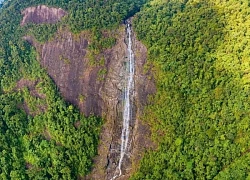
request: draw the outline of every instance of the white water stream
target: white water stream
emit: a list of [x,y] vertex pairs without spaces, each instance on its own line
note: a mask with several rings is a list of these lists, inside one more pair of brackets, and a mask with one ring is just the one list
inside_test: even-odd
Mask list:
[[130,123],[132,119],[132,108],[133,102],[132,100],[134,92],[134,74],[135,72],[134,67],[135,65],[134,54],[132,50],[132,43],[131,32],[132,34],[131,24],[128,22],[126,22],[126,33],[128,41],[127,44],[128,61],[126,76],[126,83],[124,91],[124,97],[123,118],[123,124],[122,128],[121,141],[120,156],[118,165],[115,171],[114,175],[111,180],[113,180],[122,175],[122,165],[124,157],[128,151],[128,144],[130,133],[130,128],[129,130]]

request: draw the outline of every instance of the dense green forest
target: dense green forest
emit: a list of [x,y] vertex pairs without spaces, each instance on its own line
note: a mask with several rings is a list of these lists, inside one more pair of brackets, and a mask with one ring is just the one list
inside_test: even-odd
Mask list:
[[[102,123],[101,118],[92,116],[86,117],[77,109],[63,100],[54,83],[47,74],[45,70],[40,67],[35,49],[22,39],[25,34],[31,34],[41,43],[51,39],[59,27],[66,26],[73,32],[77,33],[83,30],[89,30],[93,32],[93,41],[99,49],[109,47],[115,42],[114,38],[103,39],[100,35],[101,29],[109,29],[116,28],[126,18],[136,13],[145,2],[128,0],[124,1],[116,0],[104,1],[82,0],[12,0],[3,4],[0,10],[0,168],[0,179],[6,180],[9,179],[17,180],[28,179],[56,179],[76,179],[84,176],[91,170],[93,157],[97,154],[97,149],[99,134]],[[21,18],[21,11],[27,7],[42,4],[54,7],[60,7],[66,10],[68,14],[60,23],[48,25],[44,24],[40,25],[29,24],[23,27],[20,26]],[[95,49],[94,44],[92,44],[92,49]]]
[[[189,179],[250,179],[250,53],[250,4],[248,0],[136,0],[21,0],[12,0],[0,6],[0,120],[0,179],[11,179],[15,180],[30,179],[76,179],[89,173],[93,164],[92,159],[97,153],[98,139],[103,119],[94,116],[86,117],[76,108],[63,100],[57,88],[44,69],[40,66],[35,49],[21,38],[27,34],[33,35],[41,43],[51,39],[59,28],[65,26],[75,34],[85,30],[92,32],[92,44],[88,47],[97,55],[100,49],[111,47],[115,42],[114,38],[103,38],[100,32],[104,30],[116,29],[126,18],[134,16],[133,26],[137,36],[148,48],[148,62],[153,72],[158,92],[150,97],[150,103],[145,110],[144,120],[149,123],[152,131],[152,138],[158,148],[147,152],[141,161],[136,173],[130,178],[134,180]],[[51,25],[38,25],[30,24],[21,28],[21,11],[27,7],[40,4],[62,8],[69,13],[61,22]]]
[[250,179],[250,130],[249,126],[250,122],[250,63],[250,9],[248,0],[209,0],[205,1],[199,0],[172,0],[166,1],[154,0],[145,6],[136,16],[134,23],[138,38],[146,44],[148,49],[148,61],[154,64],[154,73],[157,84],[157,94],[150,99],[152,104],[146,110],[145,119],[151,126],[153,139],[159,147],[154,151],[149,151],[142,160],[138,172],[131,178],[134,180],[139,179],[143,180],[172,179]]

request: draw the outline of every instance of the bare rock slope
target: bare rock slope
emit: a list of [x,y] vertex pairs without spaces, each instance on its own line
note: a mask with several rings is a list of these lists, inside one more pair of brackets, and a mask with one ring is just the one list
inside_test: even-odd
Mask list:
[[[127,46],[125,40],[126,35],[124,24],[116,33],[117,40],[115,46],[102,52],[99,56],[104,57],[104,66],[92,65],[89,59],[88,45],[91,44],[88,33],[82,33],[77,36],[65,29],[57,33],[52,41],[40,44],[31,37],[25,37],[26,40],[36,47],[39,54],[39,59],[41,66],[45,68],[50,76],[54,81],[65,99],[79,108],[87,116],[91,114],[102,116],[105,120],[100,137],[100,144],[98,150],[98,155],[94,160],[94,167],[92,173],[85,179],[111,179],[117,165],[119,157],[119,151],[122,122],[122,93],[124,85],[127,53]],[[147,96],[155,92],[155,88],[152,76],[150,72],[144,72],[144,65],[146,62],[146,58],[147,51],[144,45],[136,39],[133,33],[133,50],[135,54],[135,92],[133,120],[131,124],[131,139],[129,151],[129,155],[125,158],[122,170],[124,175],[119,179],[128,179],[132,171],[133,164],[137,164],[141,157],[145,148],[151,147],[152,143],[149,138],[150,134],[149,127],[140,120],[143,108],[147,103]],[[99,73],[104,67],[106,72],[101,79]]]
[[38,24],[43,23],[55,23],[61,20],[61,18],[67,14],[63,9],[59,8],[48,7],[44,5],[39,5],[41,6],[33,7],[29,7],[22,11],[23,19],[21,23],[22,26],[28,23],[34,23]]

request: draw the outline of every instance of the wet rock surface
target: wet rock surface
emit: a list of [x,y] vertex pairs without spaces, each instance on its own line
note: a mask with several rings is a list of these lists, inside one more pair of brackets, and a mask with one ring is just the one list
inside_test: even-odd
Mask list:
[[44,5],[39,5],[41,6],[33,7],[29,7],[25,9],[21,12],[23,16],[23,21],[22,19],[21,26],[22,26],[28,23],[42,24],[43,23],[55,23],[61,20],[61,18],[67,14],[67,12],[60,8],[58,8],[48,7]]
[[[119,161],[122,125],[123,96],[122,94],[125,83],[126,66],[127,56],[127,47],[125,39],[126,35],[124,26],[121,31],[116,45],[104,54],[110,54],[106,58],[110,60],[108,73],[102,91],[103,93],[102,98],[109,102],[105,107],[107,107],[107,115],[105,119],[107,120],[103,128],[103,131],[101,135],[101,143],[99,147],[99,154],[95,160],[95,166],[91,175],[86,179],[96,179],[94,180],[105,179],[110,180],[113,176]],[[132,121],[130,124],[130,132],[131,130],[129,145],[129,149],[124,159],[122,167],[122,175],[116,179],[128,179],[133,172],[134,166],[138,165],[140,159],[142,158],[144,150],[153,147],[153,144],[150,139],[150,130],[148,125],[143,123],[141,119],[144,106],[147,104],[147,96],[154,93],[156,91],[152,75],[149,71],[145,71],[144,67],[147,57],[147,49],[142,43],[137,40],[134,34],[132,34],[133,47],[133,51],[135,55],[135,90]],[[105,98],[105,95],[112,95],[112,98]]]

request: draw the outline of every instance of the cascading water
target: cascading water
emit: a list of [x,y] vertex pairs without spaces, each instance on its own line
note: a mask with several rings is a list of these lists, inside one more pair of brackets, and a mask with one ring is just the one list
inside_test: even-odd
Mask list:
[[134,91],[134,76],[135,72],[134,67],[135,65],[134,54],[132,50],[132,40],[131,36],[132,32],[131,25],[129,21],[126,21],[126,26],[127,44],[127,48],[128,60],[126,72],[126,84],[124,90],[124,97],[123,118],[123,123],[121,137],[121,141],[120,156],[119,160],[118,165],[116,168],[114,175],[111,180],[113,180],[122,175],[122,165],[124,157],[128,151],[128,144],[130,133],[130,123],[132,119],[132,112],[133,100],[132,102]]

